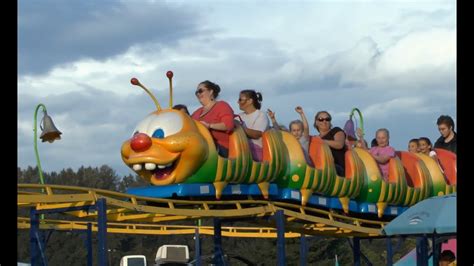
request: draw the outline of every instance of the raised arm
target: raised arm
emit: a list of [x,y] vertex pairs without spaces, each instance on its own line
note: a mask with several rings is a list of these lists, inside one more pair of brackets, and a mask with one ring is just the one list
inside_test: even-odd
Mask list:
[[358,142],[362,143],[361,144],[361,148],[366,149],[364,150],[368,150],[368,148],[364,140],[363,132],[362,132],[361,128],[357,128],[356,133],[356,134],[358,138]]
[[302,107],[298,106],[295,109],[296,112],[300,114],[304,127],[303,135],[306,137],[309,137],[309,127],[307,119],[305,115]]
[[269,109],[267,109],[267,113],[272,122],[273,127],[280,130],[281,129],[277,122],[275,118],[275,113]]

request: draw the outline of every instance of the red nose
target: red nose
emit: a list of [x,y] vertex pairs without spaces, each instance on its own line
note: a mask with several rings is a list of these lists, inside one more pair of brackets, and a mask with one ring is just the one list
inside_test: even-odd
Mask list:
[[152,144],[152,142],[151,138],[147,135],[143,133],[139,133],[135,135],[134,135],[131,140],[131,148],[136,152],[141,152],[146,150],[150,148]]

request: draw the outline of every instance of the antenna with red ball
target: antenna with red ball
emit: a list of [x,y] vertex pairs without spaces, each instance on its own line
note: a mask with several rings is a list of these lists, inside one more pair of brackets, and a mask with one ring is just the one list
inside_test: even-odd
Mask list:
[[169,108],[171,109],[173,105],[172,102],[173,102],[172,99],[172,82],[173,72],[171,71],[167,71],[166,76],[168,77],[170,86],[170,93]]
[[158,111],[161,111],[161,107],[154,95],[144,86],[141,84],[137,78],[132,78],[131,80],[131,84],[138,86],[145,90],[153,100],[156,106]]

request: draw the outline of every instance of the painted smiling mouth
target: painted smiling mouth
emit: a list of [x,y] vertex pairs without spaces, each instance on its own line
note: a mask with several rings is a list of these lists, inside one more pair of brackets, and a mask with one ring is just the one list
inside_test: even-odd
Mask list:
[[147,163],[134,164],[132,165],[132,169],[138,172],[139,171],[148,171],[152,176],[154,178],[158,180],[164,180],[168,178],[175,169],[176,168],[177,160],[174,160],[176,161],[167,164],[163,164]]

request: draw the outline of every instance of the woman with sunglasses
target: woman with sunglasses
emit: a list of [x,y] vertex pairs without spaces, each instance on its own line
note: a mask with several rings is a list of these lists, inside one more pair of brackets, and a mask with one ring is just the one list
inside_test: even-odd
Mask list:
[[216,145],[217,150],[219,155],[223,157],[228,157],[229,143],[229,136],[234,128],[234,112],[229,104],[224,101],[217,101],[216,99],[221,91],[219,85],[207,80],[199,84],[195,94],[202,106],[195,111],[191,116],[194,119],[202,123],[210,132]]
[[243,128],[247,136],[250,140],[249,144],[254,160],[261,161],[263,156],[262,143],[262,136],[263,132],[269,128],[269,120],[265,113],[260,110],[261,106],[262,97],[261,93],[257,92],[253,90],[242,90],[239,96],[238,103],[239,107],[243,112],[238,115],[241,119]]
[[319,133],[319,137],[329,146],[335,162],[336,170],[338,176],[345,176],[345,152],[347,151],[347,147],[345,143],[346,137],[345,133],[340,127],[336,127],[332,128],[331,119],[332,121],[331,115],[326,111],[321,111],[316,114],[315,119],[314,126]]

